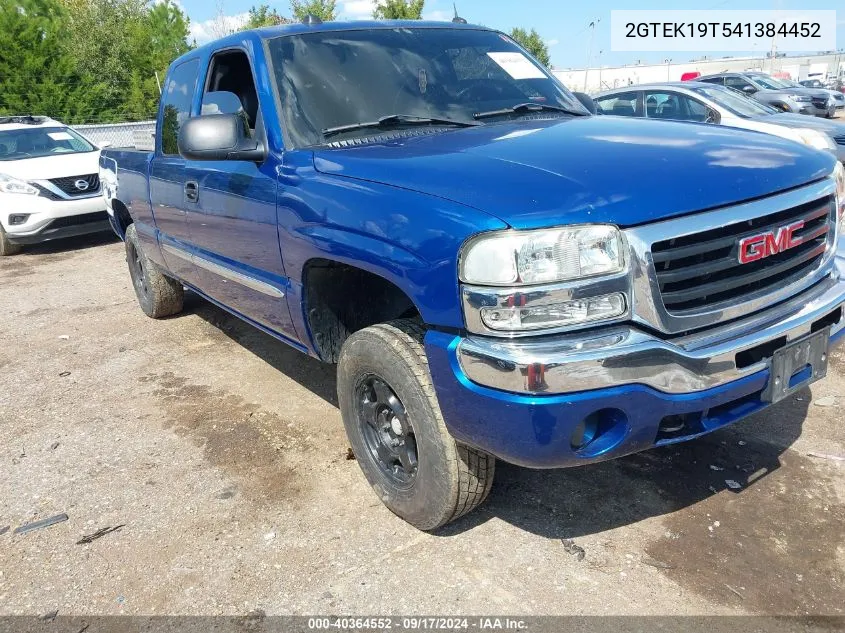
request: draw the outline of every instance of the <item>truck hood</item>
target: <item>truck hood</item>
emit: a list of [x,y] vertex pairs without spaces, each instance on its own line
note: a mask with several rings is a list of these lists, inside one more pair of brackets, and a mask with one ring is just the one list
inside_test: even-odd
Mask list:
[[317,150],[314,155],[314,167],[323,173],[380,183],[444,198],[487,212],[516,228],[534,228],[566,223],[605,222],[630,226],[757,198],[800,186],[829,175],[836,163],[831,156],[776,137],[718,126],[597,116],[551,120],[521,120],[416,137],[396,139],[353,148]]
[[8,175],[25,181],[40,180],[93,174],[98,172],[100,150],[90,152],[62,154],[30,159],[9,161],[0,161],[0,173]]

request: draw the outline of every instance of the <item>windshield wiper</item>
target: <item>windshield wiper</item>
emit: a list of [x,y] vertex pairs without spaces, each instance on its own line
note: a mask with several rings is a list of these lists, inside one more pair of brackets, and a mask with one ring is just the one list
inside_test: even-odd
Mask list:
[[323,129],[322,133],[325,138],[341,133],[371,128],[387,128],[395,126],[438,125],[448,125],[460,127],[473,127],[481,124],[471,121],[463,121],[444,118],[430,117],[425,117],[402,114],[394,114],[381,117],[377,121],[355,123]]
[[588,113],[575,110],[559,106],[532,102],[526,102],[507,108],[477,113],[472,116],[477,120],[499,116],[514,115],[514,114],[521,115],[526,113],[548,111],[560,112],[578,116],[586,116]]

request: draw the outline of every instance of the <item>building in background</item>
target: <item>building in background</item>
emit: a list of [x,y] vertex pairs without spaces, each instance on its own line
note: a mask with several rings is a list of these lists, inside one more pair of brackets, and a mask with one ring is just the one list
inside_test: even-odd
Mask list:
[[699,72],[703,75],[724,72],[761,71],[799,81],[807,79],[819,79],[823,81],[845,75],[845,51],[834,53],[790,57],[784,56],[773,59],[759,56],[712,58],[705,57],[698,60],[675,63],[670,59],[658,64],[638,64],[613,67],[602,67],[583,69],[556,69],[552,72],[570,89],[592,93],[629,85],[656,82],[679,81],[685,72]]

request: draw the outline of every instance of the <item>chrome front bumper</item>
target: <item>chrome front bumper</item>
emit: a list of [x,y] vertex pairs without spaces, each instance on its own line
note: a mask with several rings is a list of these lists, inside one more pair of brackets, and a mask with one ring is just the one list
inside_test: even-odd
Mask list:
[[550,395],[571,393],[639,383],[671,395],[702,391],[751,375],[767,368],[773,349],[825,327],[831,327],[831,338],[835,338],[845,326],[842,316],[845,305],[845,260],[837,256],[825,277],[807,290],[773,307],[743,319],[676,338],[661,338],[634,326],[615,326],[572,334],[512,340],[470,336],[459,343],[457,353],[462,370],[471,381],[480,385],[508,392]]

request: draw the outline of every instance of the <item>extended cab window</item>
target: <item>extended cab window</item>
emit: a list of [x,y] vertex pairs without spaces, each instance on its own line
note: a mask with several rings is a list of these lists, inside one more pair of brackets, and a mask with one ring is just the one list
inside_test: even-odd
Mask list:
[[[510,38],[494,31],[446,28],[378,28],[347,31],[325,31],[277,37],[268,41],[287,136],[294,147],[310,146],[350,137],[373,135],[373,130],[354,130],[345,135],[325,135],[324,131],[361,122],[370,122],[395,115],[474,123],[474,115],[527,103],[557,107],[578,114],[588,114],[576,98],[543,68],[526,56]],[[569,116],[566,112],[547,112],[543,116]]]
[[637,106],[638,92],[629,92],[621,94],[597,99],[596,103],[598,111],[602,114],[620,116],[627,116],[632,117],[637,116]]
[[178,155],[178,136],[181,125],[189,118],[198,75],[199,60],[192,60],[183,63],[173,69],[168,79],[163,92],[163,120],[161,134],[161,143],[162,153],[166,155]]

